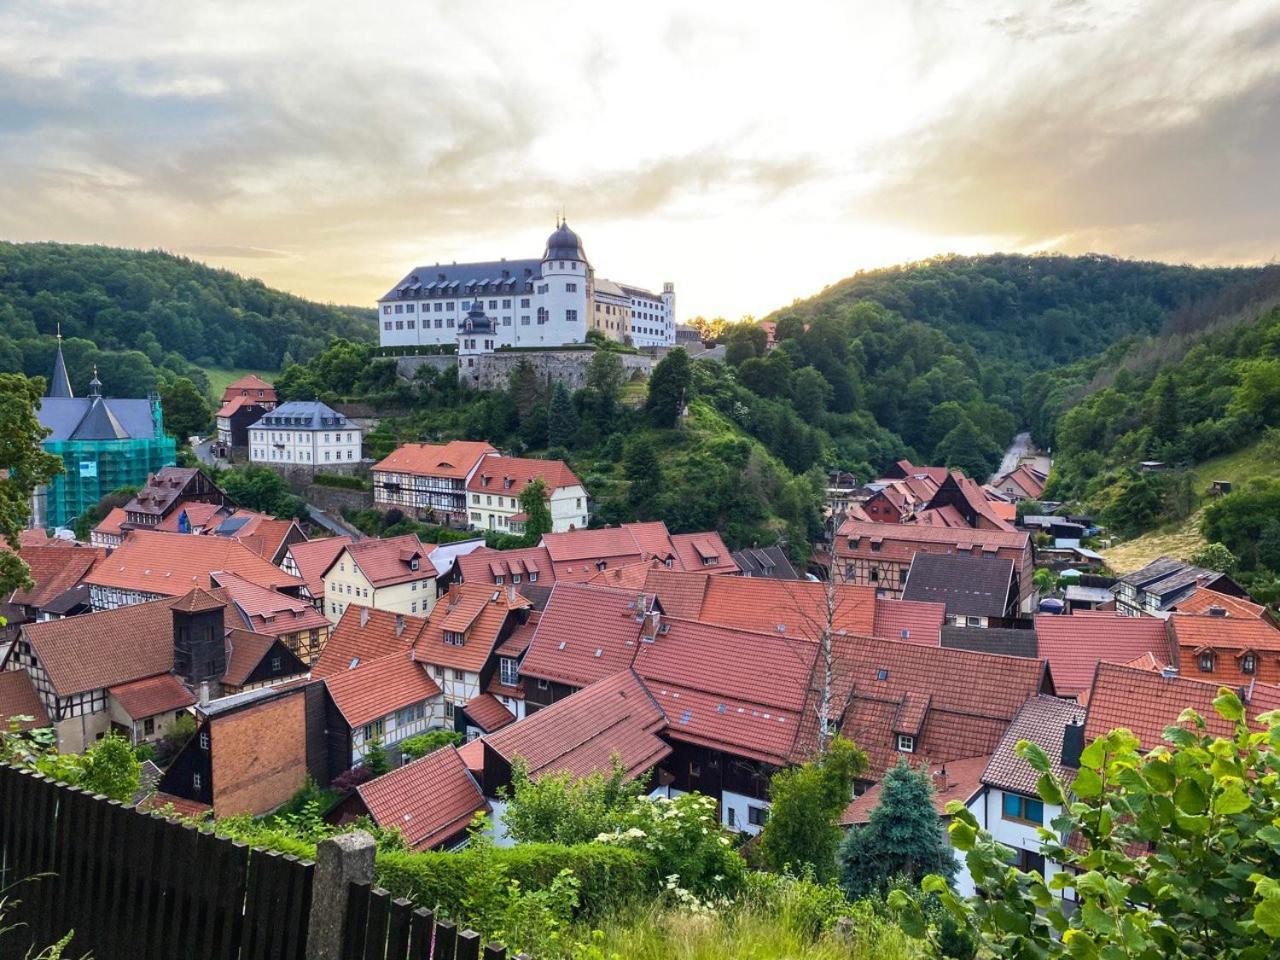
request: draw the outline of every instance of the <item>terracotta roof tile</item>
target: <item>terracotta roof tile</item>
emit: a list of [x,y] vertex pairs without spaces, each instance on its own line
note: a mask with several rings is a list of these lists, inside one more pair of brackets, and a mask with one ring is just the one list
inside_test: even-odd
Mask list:
[[396,653],[407,653],[427,622],[424,618],[350,604],[345,609],[319,656],[311,666],[311,676],[320,679],[347,672],[353,661],[368,662]]
[[226,607],[224,595],[216,596],[207,590],[196,587],[188,590],[184,595],[177,597],[171,607],[172,609],[188,613],[200,613]]
[[1101,661],[1124,663],[1149,652],[1165,663],[1171,662],[1172,652],[1164,620],[1152,617],[1124,617],[1113,614],[1109,616],[1037,615],[1034,620],[1039,655],[1050,662],[1057,691],[1061,696],[1070,697],[1082,693],[1091,684],[1096,664]]
[[677,556],[687,571],[706,571],[720,574],[738,572],[738,567],[727,547],[717,532],[712,531],[701,533],[671,535],[670,539]]
[[227,645],[228,653],[223,680],[226,684],[238,687],[244,685],[253,671],[277,642],[274,637],[238,628],[227,630]]
[[868,544],[879,541],[881,549],[875,553],[867,552],[867,556],[877,556],[885,559],[910,560],[917,552],[917,544],[934,544],[967,551],[977,548],[993,551],[1021,551],[1029,549],[1030,539],[1027,532],[990,529],[956,529],[918,524],[899,524],[869,523],[850,519],[840,527],[837,537],[837,555],[846,556],[858,549],[849,545],[850,539]]
[[338,555],[353,540],[348,536],[339,536],[293,543],[287,549],[309,593],[314,597],[322,597],[324,593],[323,575]]
[[10,602],[40,608],[76,585],[90,572],[94,565],[105,557],[105,551],[99,548],[54,546],[23,547],[18,556],[29,566],[31,577],[35,584],[32,590],[18,590],[13,593]]
[[211,586],[209,572],[220,570],[235,573],[259,585],[271,587],[298,587],[301,581],[276,567],[234,539],[136,530],[131,532],[122,545],[84,579],[90,584],[168,596],[182,596],[194,586],[207,588]]
[[456,749],[459,755],[469,771],[478,774],[483,770],[484,756],[484,744],[482,740],[475,739]]
[[585,582],[592,585],[639,590],[645,589],[648,577],[651,572],[668,569],[657,558],[651,558],[622,566],[610,567],[596,573]]
[[427,673],[425,667],[413,661],[407,651],[358,664],[355,668],[325,676],[324,681],[337,708],[353,729],[412,705],[440,695],[440,689]]
[[469,718],[485,732],[493,732],[515,722],[515,717],[496,697],[489,693],[481,693],[466,703],[463,708]]
[[329,630],[329,621],[311,603],[258,585],[232,573],[214,572],[211,576],[223,587],[235,605],[247,618],[252,629],[258,633],[278,636],[311,630]]
[[640,592],[557,582],[547,603],[521,666],[522,675],[555,681],[577,687],[585,687],[630,666],[637,652],[645,613],[651,604],[651,596]]
[[[483,584],[465,584],[455,584],[448,594],[438,600],[413,647],[413,657],[420,662],[478,673],[491,656],[500,634],[514,610],[529,608],[530,603],[518,594],[510,596],[507,590]],[[457,646],[445,642],[445,633],[464,633],[464,644]]]
[[94,528],[94,532],[111,536],[121,536],[123,532],[121,525],[127,520],[127,515],[123,507],[113,507],[107,514]]
[[189,528],[186,532],[190,533],[196,528],[204,528],[217,519],[231,515],[232,509],[221,504],[191,501],[178,504],[154,529],[172,533],[185,532],[180,530],[179,521],[181,514],[186,514]]
[[940,603],[875,598],[874,619],[871,635],[882,639],[897,640],[928,645],[939,645],[945,620],[945,605]]
[[1049,758],[1051,769],[1060,779],[1070,783],[1077,771],[1065,767],[1061,761],[1066,727],[1070,724],[1083,725],[1086,714],[1086,708],[1070,700],[1040,695],[1028,699],[1020,709],[1001,739],[982,778],[984,782],[997,788],[1035,797],[1039,774],[1016,753],[1017,744],[1024,739],[1030,741],[1043,748]]
[[164,673],[155,676],[112,687],[107,690],[129,717],[136,721],[181,709],[196,704],[196,697],[171,673]]
[[0,728],[8,729],[10,718],[17,716],[30,716],[32,720],[23,722],[19,725],[21,730],[27,730],[49,726],[48,717],[29,674],[24,670],[0,672]]
[[563,460],[548,460],[490,455],[483,458],[465,486],[468,491],[480,493],[496,493],[517,498],[533,478],[542,478],[549,494],[561,489],[576,486],[581,486],[581,482]]
[[[818,640],[827,620],[827,584],[805,580],[789,581],[732,577],[714,577],[708,579],[701,609],[696,619],[726,626]],[[874,630],[875,606],[875,588],[838,583],[834,588],[833,622],[836,629],[869,636]]]
[[256,375],[249,374],[229,384],[224,390],[224,403],[234,391],[247,390],[253,391],[256,399],[256,391],[260,389],[263,391],[263,399],[273,401],[277,400],[274,386]]
[[1254,617],[1220,616],[1178,613],[1171,615],[1167,621],[1178,646],[1184,650],[1207,648],[1226,651],[1253,650],[1259,652],[1280,652],[1280,632],[1267,621]]
[[665,614],[686,619],[699,619],[710,575],[705,573],[689,573],[669,569],[664,566],[658,566],[648,572],[642,589],[657,596]]
[[457,748],[447,746],[357,787],[357,792],[375,823],[384,828],[398,827],[411,849],[428,850],[465,830],[476,813],[490,808]]
[[[366,539],[347,544],[344,550],[374,587],[381,587],[435,577],[436,571],[429,558],[430,547],[421,543],[415,534],[406,534],[400,536],[382,539]],[[418,561],[418,569],[412,569],[411,561],[415,554]]]
[[541,611],[531,611],[526,622],[515,627],[507,638],[498,647],[495,651],[496,655],[505,657],[514,658],[522,656],[528,648],[541,617]]
[[[946,816],[946,807],[952,800],[967,804],[982,788],[982,775],[991,757],[984,755],[954,760],[929,768],[934,780],[932,804],[939,816]],[[880,803],[881,785],[877,782],[856,798],[846,807],[839,820],[841,826],[852,826],[869,822],[870,814]]]
[[421,444],[403,444],[372,468],[376,471],[464,479],[486,454],[498,452],[486,442],[455,440],[443,445]]
[[566,771],[578,778],[611,769],[613,756],[618,756],[629,778],[642,775],[672,751],[657,735],[666,719],[634,672],[625,670],[538,711],[496,733],[484,735],[482,741],[509,762],[522,757],[528,765],[530,776],[535,779],[546,773]]
[[1179,613],[1190,614],[1203,614],[1213,607],[1220,607],[1226,610],[1230,616],[1263,618],[1266,612],[1266,608],[1245,599],[1218,592],[1204,587],[1197,587],[1191,595],[1177,602],[1171,609]]

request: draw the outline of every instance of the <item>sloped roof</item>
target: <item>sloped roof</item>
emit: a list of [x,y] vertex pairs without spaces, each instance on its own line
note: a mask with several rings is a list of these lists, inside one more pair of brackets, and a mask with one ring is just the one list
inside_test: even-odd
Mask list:
[[[125,438],[150,439],[156,434],[150,401],[143,399],[124,399],[95,397],[73,398],[46,397],[41,400],[37,415],[41,425],[52,431],[46,442],[76,439],[121,439],[116,431],[123,430]],[[87,436],[101,432],[104,436]]]
[[[482,584],[454,584],[448,594],[438,600],[414,643],[413,656],[419,662],[478,673],[490,657],[500,633],[512,611],[530,607],[529,602],[518,594],[511,595],[508,589]],[[464,633],[464,643],[460,647],[445,643],[444,633]]]
[[315,678],[323,678],[348,671],[353,661],[368,662],[396,653],[408,653],[426,623],[425,618],[370,608],[353,603],[347,605],[321,653],[311,667],[311,675]]
[[17,590],[11,595],[10,602],[40,608],[77,585],[90,571],[94,565],[105,557],[105,551],[99,548],[56,546],[23,547],[18,555],[29,566],[31,578],[36,583],[31,590]]
[[1016,753],[1017,744],[1023,740],[1031,741],[1044,749],[1049,758],[1050,768],[1060,780],[1069,783],[1077,771],[1062,764],[1062,755],[1066,726],[1070,724],[1083,725],[1086,715],[1085,707],[1072,701],[1050,696],[1039,695],[1029,698],[1018,712],[999,743],[982,778],[984,783],[997,788],[1035,797],[1039,774]]
[[1195,614],[1175,613],[1169,617],[1167,623],[1179,648],[1188,650],[1207,648],[1228,651],[1280,652],[1280,631],[1266,621],[1253,617],[1215,616],[1207,614]]
[[1149,652],[1165,663],[1171,663],[1173,655],[1165,622],[1155,617],[1123,617],[1113,613],[1109,615],[1037,615],[1034,619],[1039,656],[1050,662],[1057,691],[1063,697],[1077,696],[1089,688],[1098,661],[1124,663]]
[[[221,504],[191,501],[180,504],[153,528],[164,532],[190,532],[196,528],[205,528],[222,513],[231,514],[231,509]],[[179,519],[185,512],[189,527],[187,531],[180,530]]]
[[175,711],[196,704],[196,697],[171,673],[163,673],[154,676],[111,687],[108,691],[128,716],[136,721]]
[[54,398],[73,398],[74,394],[69,382],[69,378],[62,349],[61,336],[59,329],[58,342],[54,362],[54,367],[47,387],[46,396]]
[[91,584],[169,596],[181,596],[194,587],[211,587],[210,572],[220,570],[237,574],[261,586],[274,587],[299,587],[300,582],[235,540],[216,537],[187,535],[135,529],[108,559],[99,564],[84,580]]
[[123,532],[121,524],[128,519],[123,507],[113,507],[102,520],[95,526],[94,531],[105,535],[120,536]]
[[939,645],[945,621],[946,609],[942,603],[890,599],[877,597],[874,603],[874,620],[871,635],[879,638],[931,645]]
[[455,440],[443,445],[427,444],[403,444],[378,463],[371,469],[378,471],[464,479],[485,455],[498,452],[489,444],[481,441],[467,441]]
[[610,567],[596,573],[584,582],[593,585],[639,590],[644,590],[650,572],[658,569],[667,570],[662,562],[654,557],[621,566]]
[[870,543],[879,540],[882,544],[880,555],[887,559],[909,559],[917,552],[913,544],[920,543],[942,544],[956,549],[968,551],[975,547],[987,550],[1014,549],[1020,551],[1028,547],[1030,541],[1028,532],[991,529],[956,529],[918,524],[891,524],[849,520],[839,528],[837,548],[843,547],[846,540],[860,538]]
[[456,747],[447,746],[360,785],[356,789],[370,816],[381,828],[398,828],[409,845],[414,850],[428,850],[464,830],[477,812],[488,809],[488,804]]
[[700,619],[708,583],[712,578],[710,574],[697,572],[691,573],[669,569],[660,564],[648,571],[642,588],[647,592],[656,595],[665,615],[691,619]]
[[336,536],[292,543],[287,549],[309,593],[314,597],[320,597],[324,594],[323,574],[346,546],[352,542],[352,538],[348,536]]
[[[953,760],[928,768],[934,779],[934,791],[931,798],[932,805],[939,816],[947,816],[946,807],[952,800],[967,804],[982,788],[982,775],[990,760],[988,755]],[[843,812],[839,820],[841,826],[850,826],[868,823],[873,810],[880,804],[881,784],[877,782],[851,801]]]
[[642,644],[634,669],[667,717],[667,736],[783,766],[796,739],[809,681],[818,647],[804,639],[739,630],[688,621],[668,620],[654,642]]
[[[1163,743],[1163,729],[1179,724],[1178,718],[1185,709],[1193,708],[1204,718],[1209,734],[1215,736],[1231,736],[1234,731],[1231,724],[1219,717],[1212,705],[1221,687],[1218,683],[1208,682],[1106,662],[1098,663],[1089,693],[1085,735],[1086,744],[1115,728],[1127,728],[1137,736],[1143,749],[1149,750]],[[1254,725],[1259,714],[1280,708],[1280,687],[1254,683],[1247,707],[1247,714]]]
[[276,398],[275,389],[273,385],[254,374],[249,374],[238,379],[227,385],[222,398],[224,402],[236,396],[244,396],[239,391],[252,391],[256,394],[257,390],[262,390],[264,395],[262,399],[274,401]]
[[919,552],[913,557],[907,580],[903,588],[902,599],[945,604],[947,615],[1003,617],[1008,609],[1013,580],[1014,565],[1012,559],[1006,558],[938,554]]
[[548,460],[494,455],[484,456],[466,485],[468,492],[496,494],[517,498],[535,477],[543,480],[549,494],[561,489],[576,486],[581,486],[581,482],[563,460]]
[[217,571],[210,574],[226,591],[232,601],[247,618],[255,632],[275,636],[307,630],[327,630],[330,622],[311,603],[256,584],[233,573]]
[[797,580],[802,579],[793,566],[784,549],[779,545],[765,547],[753,547],[731,552],[731,556],[744,575],[785,580]]
[[351,429],[355,426],[344,416],[322,402],[321,401],[292,401],[282,404],[267,412],[251,426],[256,428],[283,426],[296,430]]
[[24,670],[0,672],[0,728],[8,730],[10,718],[18,716],[27,716],[34,719],[19,723],[19,730],[28,730],[50,726],[49,719],[28,672]]
[[1037,498],[1043,493],[1047,478],[1026,464],[1021,464],[1013,470],[1001,476],[996,482],[997,486],[1011,480],[1016,483],[1033,498]]
[[541,259],[519,259],[481,262],[425,265],[415,267],[379,300],[399,300],[432,297],[449,297],[466,301],[473,296],[470,285],[482,282],[501,287],[507,294],[530,291],[533,281],[541,277]]
[[978,628],[944,625],[941,632],[941,647],[969,650],[975,652],[1029,658],[1038,658],[1040,654],[1035,630],[1010,627],[1000,628]]
[[1212,607],[1221,607],[1232,617],[1246,617],[1263,618],[1266,612],[1266,608],[1245,599],[1218,592],[1206,587],[1197,587],[1190,595],[1179,601],[1170,608],[1177,612],[1187,614],[1204,614]]
[[469,718],[477,725],[486,732],[493,732],[502,728],[515,721],[515,717],[495,696],[486,692],[478,695],[466,703],[463,708]]
[[278,638],[244,629],[234,628],[227,631],[227,657],[223,680],[228,686],[242,687],[253,672],[273,650],[277,656],[283,657],[287,654],[295,662],[295,673],[305,673],[308,668]]
[[537,583],[549,585],[556,581],[554,565],[545,547],[536,546],[520,549],[500,551],[488,548],[480,548],[457,558],[456,565],[464,582],[494,584],[496,577],[502,577],[505,583],[510,583],[513,575],[520,575],[522,584],[528,581],[531,574],[537,573]]
[[552,590],[521,666],[522,675],[564,683],[576,687],[585,687],[630,666],[638,650],[645,610],[650,606],[651,596],[640,592],[560,582]]
[[[429,558],[429,545],[422,544],[414,533],[382,539],[369,538],[346,544],[345,551],[375,588],[435,577],[436,571]],[[418,559],[418,570],[411,569],[408,555],[416,555]]]
[[188,467],[167,466],[159,469],[125,506],[126,513],[137,512],[149,514],[163,514],[173,506],[182,496],[187,487],[199,475],[198,468]]
[[612,758],[617,754],[628,777],[640,776],[672,752],[670,747],[657,736],[666,719],[635,673],[628,669],[604,679],[481,739],[509,763],[523,757],[533,779],[552,772],[566,771],[576,777],[585,777],[596,771],[608,772],[612,767]]
[[685,570],[692,571],[698,570],[718,573],[737,572],[738,568],[730,552],[718,533],[713,530],[704,533],[677,534],[671,535],[670,540],[679,561]]
[[440,695],[440,689],[427,673],[426,668],[412,659],[406,651],[359,664],[351,669],[326,675],[324,681],[335,704],[351,728],[358,727],[412,705]]

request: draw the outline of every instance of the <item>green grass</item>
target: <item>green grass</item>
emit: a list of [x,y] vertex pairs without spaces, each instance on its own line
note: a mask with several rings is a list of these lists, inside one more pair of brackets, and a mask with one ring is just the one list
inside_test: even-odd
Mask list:
[[269,382],[273,382],[274,378],[278,375],[278,371],[245,368],[239,369],[203,368],[210,385],[210,398],[216,402],[220,402],[226,387],[236,380],[244,376],[254,374]]

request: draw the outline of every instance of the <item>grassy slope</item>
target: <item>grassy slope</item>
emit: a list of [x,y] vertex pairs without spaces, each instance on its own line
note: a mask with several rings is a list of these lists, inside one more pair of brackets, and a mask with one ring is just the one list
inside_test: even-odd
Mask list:
[[[1202,510],[1198,510],[1181,523],[1157,530],[1102,552],[1109,566],[1117,573],[1131,572],[1162,555],[1168,555],[1185,559],[1206,543],[1199,531]],[[1205,494],[1214,480],[1229,480],[1237,489],[1252,478],[1280,476],[1280,463],[1273,450],[1264,449],[1263,443],[1256,443],[1240,450],[1199,464],[1192,470],[1196,492]]]
[[229,384],[246,375],[255,374],[271,383],[279,373],[275,371],[258,369],[226,369],[205,367],[204,371],[208,378],[210,386],[210,398],[215,402],[220,402],[225,389]]

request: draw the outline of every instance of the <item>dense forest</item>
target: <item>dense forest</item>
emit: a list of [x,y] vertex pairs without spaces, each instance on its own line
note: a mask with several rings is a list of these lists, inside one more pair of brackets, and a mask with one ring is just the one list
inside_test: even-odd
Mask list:
[[371,342],[375,334],[373,310],[321,305],[268,288],[261,282],[162,252],[49,243],[17,244],[0,242],[0,371],[46,376],[52,366],[56,332],[60,325],[73,389],[85,391],[95,363],[109,392],[117,396],[144,396],[156,388],[158,380],[187,376],[204,391],[207,387],[201,366],[277,368],[315,356],[334,337]]

